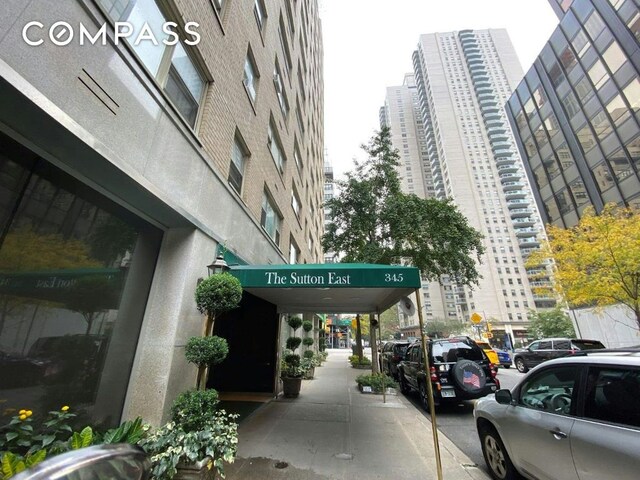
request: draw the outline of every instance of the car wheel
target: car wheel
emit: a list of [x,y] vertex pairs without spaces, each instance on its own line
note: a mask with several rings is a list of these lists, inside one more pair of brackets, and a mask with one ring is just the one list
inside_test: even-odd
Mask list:
[[402,371],[398,371],[399,380],[399,384],[401,393],[406,394],[410,393],[409,392],[409,388],[407,384]]
[[419,386],[419,390],[420,402],[424,410],[428,412],[430,411],[428,395],[428,390],[425,382],[421,382]]
[[493,427],[484,427],[480,432],[481,446],[484,458],[492,477],[496,480],[514,480],[522,478],[516,470],[511,461],[500,437]]
[[504,364],[503,367],[507,369],[511,367],[510,363],[508,366],[508,364]]
[[518,371],[522,373],[526,373],[528,370],[528,369],[521,358],[517,358],[519,359],[516,359],[515,364]]

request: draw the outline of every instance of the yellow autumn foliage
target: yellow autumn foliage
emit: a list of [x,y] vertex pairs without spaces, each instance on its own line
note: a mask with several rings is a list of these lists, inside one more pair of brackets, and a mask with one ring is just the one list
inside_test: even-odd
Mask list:
[[556,289],[572,307],[589,306],[602,307],[615,304],[623,304],[634,311],[640,328],[640,211],[629,208],[621,208],[609,203],[600,215],[596,215],[593,209],[586,210],[579,224],[569,230],[549,225],[547,229],[549,241],[540,251],[534,253],[527,262],[528,266],[537,265],[551,258],[555,263],[554,275]]

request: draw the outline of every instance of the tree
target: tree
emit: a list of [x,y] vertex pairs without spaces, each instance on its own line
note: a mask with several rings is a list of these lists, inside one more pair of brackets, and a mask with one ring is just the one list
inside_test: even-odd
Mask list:
[[340,195],[327,201],[325,206],[330,208],[333,220],[323,238],[324,251],[335,251],[343,254],[342,262],[359,262],[383,264],[409,264],[418,267],[426,280],[438,280],[441,275],[449,275],[462,285],[477,284],[480,276],[476,266],[484,250],[481,234],[468,225],[467,220],[450,201],[420,198],[413,194],[402,194],[397,170],[399,155],[392,147],[389,129],[384,128],[374,136],[369,144],[361,146],[370,157],[364,162],[356,162],[355,172],[347,172],[347,181],[339,181]]
[[384,312],[380,315],[381,335],[381,340],[386,339],[388,340],[394,338],[395,333],[400,332],[400,328],[398,314],[398,310],[396,306],[394,306]]
[[533,333],[536,339],[554,337],[567,337],[571,338],[575,336],[574,328],[570,319],[558,306],[555,309],[546,311],[535,311],[529,310],[528,315],[530,322],[529,331]]
[[531,256],[528,265],[539,264],[552,261],[555,263],[555,287],[558,293],[565,298],[571,307],[592,306],[599,308],[615,304],[623,304],[634,312],[639,330],[640,328],[640,216],[637,210],[626,208],[620,208],[612,204],[607,204],[600,215],[596,215],[593,208],[586,209],[580,223],[573,228],[567,229],[551,226],[547,228],[549,241],[542,249]]
[[425,325],[425,334],[431,338],[446,338],[452,335],[458,335],[466,332],[470,329],[468,322],[451,321],[447,321],[439,319],[432,320],[429,320]]
[[382,264],[408,264],[419,268],[424,279],[437,281],[441,275],[450,275],[460,285],[476,285],[480,277],[477,267],[480,257],[484,252],[480,233],[468,225],[467,220],[450,201],[420,198],[415,195],[401,192],[400,179],[396,169],[399,165],[399,154],[392,146],[389,128],[383,128],[373,136],[369,144],[361,146],[368,155],[368,160],[355,163],[355,171],[346,173],[347,180],[337,182],[341,194],[329,200],[324,205],[330,209],[333,220],[323,237],[323,250],[339,252],[343,255],[341,262],[358,262]]

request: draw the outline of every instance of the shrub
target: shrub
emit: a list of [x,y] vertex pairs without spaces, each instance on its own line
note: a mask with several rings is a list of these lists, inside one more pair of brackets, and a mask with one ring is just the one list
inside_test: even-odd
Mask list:
[[303,357],[306,359],[310,359],[314,357],[315,354],[314,353],[312,350],[308,350],[303,353]]
[[168,423],[151,433],[147,438],[142,440],[139,444],[147,453],[150,457],[152,462],[152,478],[159,480],[171,480],[177,472],[176,467],[180,462],[188,464],[198,462],[208,456],[213,459],[209,467],[215,469],[216,477],[224,478],[224,462],[232,463],[234,461],[238,443],[236,419],[239,415],[228,415],[222,410],[212,414],[199,431],[186,431],[183,426],[172,422]]
[[313,324],[311,321],[307,320],[303,322],[302,327],[305,332],[310,332],[313,328]]
[[308,346],[310,346],[314,344],[314,339],[310,337],[305,337],[302,341],[303,345]]
[[364,374],[356,377],[356,382],[360,387],[365,386],[370,386],[375,393],[381,393],[384,385],[384,388],[398,388],[398,384],[390,377],[384,374]]
[[303,323],[302,319],[300,317],[294,316],[295,317],[290,317],[287,321],[288,325],[294,330],[294,333]]
[[205,313],[212,318],[219,314],[236,308],[240,303],[242,296],[242,287],[239,280],[229,273],[225,272],[220,274],[212,275],[206,278],[198,284],[195,294],[195,299],[199,313]]
[[201,367],[209,365],[215,365],[221,363],[226,357],[229,351],[226,339],[216,336],[209,336],[205,337],[191,337],[186,345],[185,354],[187,361]]
[[215,389],[208,389],[206,390],[192,390],[181,393],[175,400],[171,409],[172,420],[181,427],[184,431],[189,432],[201,430],[206,426],[216,411],[219,402],[218,393]]
[[349,362],[351,363],[352,367],[356,367],[371,366],[371,360],[367,357],[363,357],[361,362],[358,356],[359,355],[353,355],[349,357]]
[[302,341],[302,339],[298,337],[288,337],[286,341],[286,348],[290,350],[294,350],[298,348]]
[[304,376],[305,370],[301,365],[301,360],[299,355],[290,353],[284,355],[284,357],[281,363],[281,377],[286,378],[298,378]]

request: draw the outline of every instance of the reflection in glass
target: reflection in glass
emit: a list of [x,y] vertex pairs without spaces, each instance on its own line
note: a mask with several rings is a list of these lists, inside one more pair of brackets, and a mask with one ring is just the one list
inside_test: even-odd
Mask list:
[[564,172],[574,165],[574,159],[565,141],[560,146],[556,148],[556,152],[562,168]]
[[623,150],[620,149],[615,152],[609,157],[609,161],[614,174],[619,182],[628,176],[634,174],[632,168]]
[[586,204],[590,203],[589,197],[583,182],[581,179],[577,179],[569,185],[573,198],[577,206],[580,207]]
[[[116,213],[116,208],[104,199],[21,147],[0,135],[0,377],[0,399],[5,410],[31,408],[37,415],[69,404],[85,423],[90,419],[108,422],[118,421],[128,381],[128,370],[119,370],[108,387],[103,385],[109,349],[116,348],[123,365],[132,365],[136,337],[124,341],[118,333],[123,328],[139,328],[142,318],[121,318],[122,298],[129,273],[134,261],[140,231],[137,224]],[[103,389],[102,406],[98,409],[99,392]]]
[[614,186],[614,181],[610,171],[605,162],[598,165],[592,169],[592,172],[600,191],[603,192]]
[[592,133],[588,124],[585,124],[581,129],[577,131],[576,136],[585,152],[589,151],[595,144],[595,139]]

